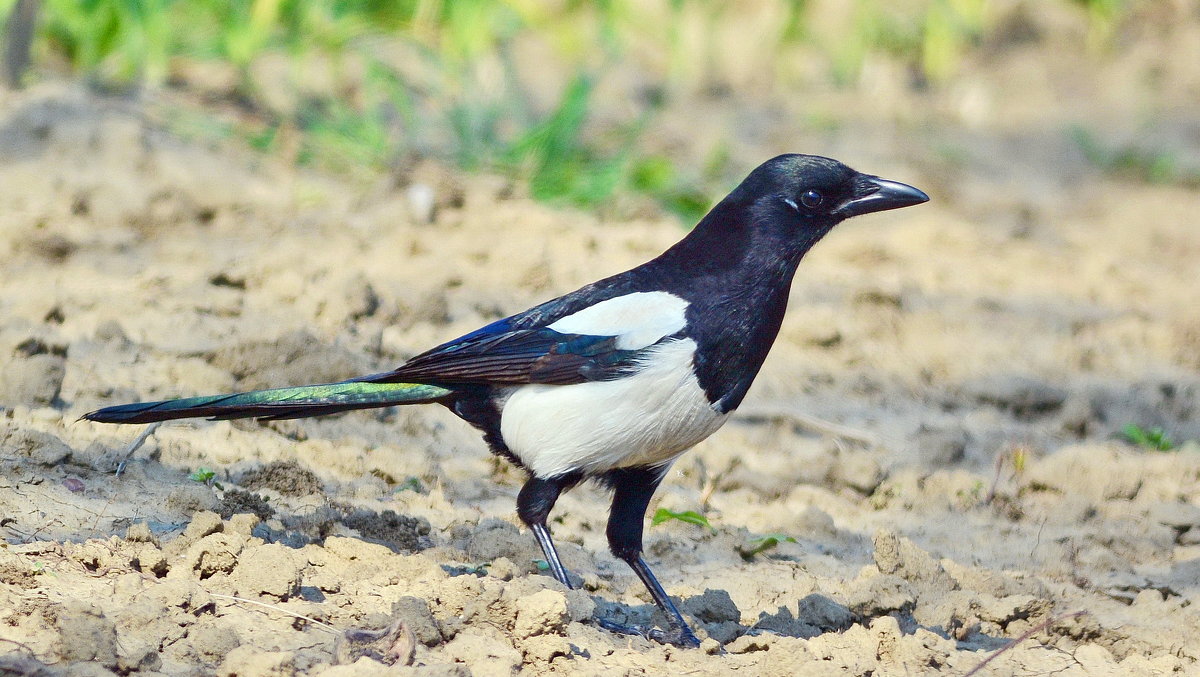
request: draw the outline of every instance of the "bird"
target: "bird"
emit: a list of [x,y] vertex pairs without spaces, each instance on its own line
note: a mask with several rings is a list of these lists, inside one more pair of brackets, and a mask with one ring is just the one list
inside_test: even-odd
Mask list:
[[760,164],[679,241],[652,260],[487,325],[412,357],[394,370],[332,383],[112,406],[84,414],[86,420],[109,423],[148,423],[189,417],[283,419],[310,417],[357,409],[431,403],[441,404],[481,432],[490,450],[524,470],[527,478],[517,494],[516,513],[542,548],[549,573],[568,589],[575,587],[552,540],[547,520],[560,494],[588,479],[599,483],[613,493],[605,534],[612,554],[629,565],[666,618],[665,628],[623,624],[606,618],[593,619],[601,628],[683,647],[699,647],[698,639],[643,557],[643,524],[649,503],[676,458],[721,428],[745,397],[781,327],[794,275],[805,254],[839,223],[854,216],[926,203],[930,197],[913,186],[856,171],[836,160],[816,155],[784,154]]

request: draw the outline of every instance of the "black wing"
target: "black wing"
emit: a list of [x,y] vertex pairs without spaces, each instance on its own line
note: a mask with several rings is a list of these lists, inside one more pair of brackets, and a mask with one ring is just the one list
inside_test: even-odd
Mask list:
[[563,385],[614,378],[626,371],[640,350],[623,350],[616,347],[618,337],[565,334],[546,328],[510,330],[501,321],[414,357],[396,370],[363,379],[378,382],[406,382],[449,384],[482,384],[505,385],[536,384]]

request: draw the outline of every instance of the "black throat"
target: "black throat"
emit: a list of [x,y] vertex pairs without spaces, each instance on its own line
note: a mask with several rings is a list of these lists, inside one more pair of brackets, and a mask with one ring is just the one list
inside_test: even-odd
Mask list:
[[737,191],[715,207],[686,238],[637,271],[642,279],[653,279],[658,287],[688,300],[688,336],[697,342],[695,369],[701,388],[720,411],[731,411],[740,404],[775,340],[785,313],[792,280],[802,256],[834,225],[803,222],[780,199],[743,200]]

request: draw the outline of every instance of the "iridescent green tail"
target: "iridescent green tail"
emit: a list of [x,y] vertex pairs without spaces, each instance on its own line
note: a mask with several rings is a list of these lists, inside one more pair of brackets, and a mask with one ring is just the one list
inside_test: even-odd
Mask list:
[[235,394],[199,397],[111,406],[83,415],[87,420],[110,423],[145,423],[182,418],[209,417],[215,420],[242,418],[282,419],[310,417],[355,409],[435,402],[454,392],[447,388],[425,384],[348,381],[339,383],[262,390]]

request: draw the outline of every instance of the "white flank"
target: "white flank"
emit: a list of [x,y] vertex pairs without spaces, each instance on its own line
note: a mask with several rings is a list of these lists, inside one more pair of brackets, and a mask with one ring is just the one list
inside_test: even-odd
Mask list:
[[634,350],[646,347],[683,329],[686,323],[685,314],[688,303],[684,299],[666,292],[637,292],[604,301],[558,320],[547,327],[561,333],[619,337],[616,347],[623,350]]
[[673,340],[650,349],[635,374],[616,379],[563,386],[535,385],[516,387],[503,405],[500,431],[507,446],[536,477],[551,477],[575,470],[590,472],[668,462],[716,431],[729,416],[714,410],[693,374],[693,356],[697,345],[690,339]]

